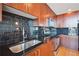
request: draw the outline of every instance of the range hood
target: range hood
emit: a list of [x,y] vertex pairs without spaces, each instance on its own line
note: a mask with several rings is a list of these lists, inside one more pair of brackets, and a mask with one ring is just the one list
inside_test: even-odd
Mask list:
[[3,11],[5,11],[11,13],[22,16],[28,18],[32,19],[36,19],[37,17],[34,16],[29,14],[16,9],[8,6],[4,4],[3,5]]

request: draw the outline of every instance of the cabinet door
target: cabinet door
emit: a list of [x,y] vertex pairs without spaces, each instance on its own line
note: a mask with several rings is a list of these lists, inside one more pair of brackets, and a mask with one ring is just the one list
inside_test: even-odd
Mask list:
[[54,50],[53,45],[54,47],[53,42],[54,41],[50,40],[48,41],[46,47],[47,45],[47,56],[51,56],[55,54],[53,54],[53,48]]
[[38,56],[44,56],[45,53],[46,55],[45,51],[46,47],[45,49],[44,43],[43,45],[39,46],[37,49]]
[[25,55],[30,56],[50,56],[54,55],[52,49],[53,49],[52,46],[53,48],[52,41],[53,40],[51,40],[47,42],[42,44],[43,45],[41,45],[37,47],[33,50],[27,54]]
[[17,9],[24,12],[27,12],[27,5],[23,3],[18,3],[17,5]]
[[[38,46],[38,47],[36,47],[35,49],[30,52],[26,53],[25,55],[27,56],[41,56],[42,55],[43,56],[44,54],[43,54],[44,53],[44,50],[42,50],[42,46]],[[44,49],[44,48],[43,49]]]
[[7,3],[5,4],[9,6],[17,9],[17,4],[19,3]]
[[29,56],[37,56],[37,51],[33,51],[31,52],[30,52],[24,55]]
[[21,3],[6,3],[6,5],[7,5],[14,8],[24,12],[28,12],[27,9],[27,4]]
[[37,54],[38,52],[38,56],[48,56],[50,52],[49,53],[49,48],[47,44],[48,43],[44,43],[44,44],[40,46],[36,49],[38,49],[37,52],[38,50]]

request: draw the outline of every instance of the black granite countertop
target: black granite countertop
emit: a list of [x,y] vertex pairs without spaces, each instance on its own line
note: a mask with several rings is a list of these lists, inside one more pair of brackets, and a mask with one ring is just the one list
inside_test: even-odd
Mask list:
[[29,48],[22,51],[18,53],[14,53],[13,56],[22,56],[27,52],[28,52],[42,44],[44,42],[42,42],[37,44],[33,46],[32,46]]
[[[3,51],[5,50],[7,50],[4,52],[4,54],[2,54],[3,56],[21,56],[24,55],[24,53],[25,53],[32,50],[33,49],[42,44],[45,42],[41,41],[41,42],[35,45],[30,47],[30,48],[24,50],[18,53],[12,53],[12,51],[9,49],[9,47],[15,46],[23,43],[31,41],[31,40],[26,40],[23,42],[23,41],[18,42],[14,44],[8,44],[8,45],[0,46],[0,49],[1,47],[3,48]],[[51,38],[51,36],[48,36],[48,38],[51,38],[51,39],[59,36],[55,36]],[[4,48],[6,46],[7,47],[7,49]],[[32,39],[33,40],[33,39]],[[3,53],[3,52],[2,53]],[[1,54],[0,55],[1,55]]]
[[[29,41],[27,40],[24,42],[23,41],[13,44],[12,44],[0,46],[0,55],[3,56],[20,56],[25,55],[23,54],[29,51],[43,43],[42,41],[39,43],[33,46],[31,46],[31,47],[24,50],[18,53],[14,53],[8,48],[10,47],[21,44],[27,42]],[[30,41],[32,40],[28,40]]]

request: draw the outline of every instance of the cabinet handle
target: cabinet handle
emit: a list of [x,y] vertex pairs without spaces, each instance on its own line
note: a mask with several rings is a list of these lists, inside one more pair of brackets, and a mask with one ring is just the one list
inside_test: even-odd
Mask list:
[[34,54],[34,56],[37,56],[37,51],[35,51]]
[[40,50],[37,50],[37,56],[40,56]]
[[38,50],[39,52],[39,57],[40,55],[40,50]]

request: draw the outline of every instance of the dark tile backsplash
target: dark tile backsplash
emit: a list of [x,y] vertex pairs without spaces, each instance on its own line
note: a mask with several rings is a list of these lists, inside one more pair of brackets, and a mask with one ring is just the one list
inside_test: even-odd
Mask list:
[[[5,45],[14,43],[19,42],[23,40],[22,32],[23,30],[23,26],[25,30],[25,35],[28,34],[27,36],[29,37],[30,33],[29,26],[29,24],[27,20],[29,20],[29,19],[21,17],[21,16],[10,14],[12,13],[3,12],[3,20],[4,21],[0,22],[0,45]],[[14,23],[17,22],[20,24],[18,26]],[[17,30],[18,27],[19,30]]]
[[56,28],[57,30],[57,35],[64,34],[64,35],[68,35],[69,30],[67,29],[69,28]]
[[[3,12],[3,20],[4,21],[0,22],[0,45],[3,45],[10,44],[18,42],[23,41],[23,39],[22,32],[23,34],[22,30],[23,32],[23,26],[24,28],[25,32],[25,36],[26,34],[29,40],[30,39],[34,36],[34,32],[35,28],[33,30],[33,21],[32,23],[31,19],[24,18],[24,17],[12,14],[7,12]],[[49,27],[47,28],[51,30],[46,30],[48,31],[44,33],[44,31],[43,27],[37,26],[38,28],[36,36],[37,35],[38,35],[38,39],[40,40],[44,40],[44,36],[49,34],[48,32],[50,32],[51,37],[52,36],[57,36],[61,34],[68,35],[69,31],[69,28],[56,28],[52,27],[52,28]],[[18,26],[14,23],[17,22],[20,24]],[[20,30],[15,29],[17,28]],[[29,21],[28,22],[28,20],[29,20]]]
[[22,37],[21,32],[13,31],[15,32],[6,32],[0,33],[0,45],[4,45],[7,44],[5,45],[10,44],[17,42],[22,41]]

